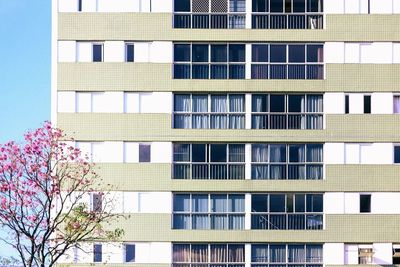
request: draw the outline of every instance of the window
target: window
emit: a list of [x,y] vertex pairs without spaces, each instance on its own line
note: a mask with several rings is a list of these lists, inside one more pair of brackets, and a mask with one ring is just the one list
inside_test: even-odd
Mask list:
[[245,125],[245,95],[241,94],[208,95],[207,95],[176,94],[174,97],[174,128],[189,129],[244,129]]
[[323,95],[316,95],[306,94],[300,95],[256,94],[252,94],[252,129],[323,129]]
[[245,244],[229,244],[219,243],[217,244],[173,244],[173,257],[172,261],[173,263],[172,267],[178,267],[183,265],[181,264],[187,264],[191,263],[193,267],[194,266],[198,266],[198,264],[209,266],[204,263],[218,263],[218,266],[225,267],[232,266],[231,263],[235,263],[234,266],[237,267],[244,267],[245,261]]
[[251,205],[252,214],[251,215],[251,229],[288,230],[318,230],[323,229],[323,194],[252,194]]
[[174,28],[188,28],[199,29],[211,28],[215,29],[222,28],[228,28],[232,29],[241,28],[245,28],[246,9],[245,11],[246,1],[244,0],[212,0],[208,1],[188,0],[174,0]]
[[370,213],[371,211],[371,194],[364,194],[360,195],[360,213]]
[[245,79],[245,44],[194,44],[174,44],[174,79]]
[[252,0],[252,28],[255,29],[323,29],[323,0]]
[[400,114],[400,95],[395,95],[393,98],[393,113],[396,114]]
[[150,162],[151,160],[151,145],[149,144],[139,144],[139,162]]
[[126,57],[125,61],[128,62],[134,62],[134,44],[132,43],[126,43],[125,47],[126,51]]
[[244,194],[173,194],[173,229],[244,229],[244,220],[245,216],[244,201]]
[[245,179],[245,144],[174,144],[173,151],[173,179]]
[[93,262],[102,262],[102,245],[100,244],[94,244],[93,247]]
[[370,114],[371,112],[371,95],[364,95],[363,109],[363,113],[366,114]]
[[400,145],[397,145],[397,143],[394,147],[394,163],[400,163]]
[[323,144],[292,144],[288,145],[282,144],[252,144],[252,151],[251,178],[257,180],[261,179],[282,180],[290,179],[291,180],[296,179],[319,180],[323,179]]
[[102,62],[103,60],[103,44],[94,43],[93,45],[92,43],[92,61],[95,62]]
[[125,262],[135,262],[135,245],[133,244],[126,244],[124,245],[125,251]]
[[360,245],[358,249],[358,263],[361,264],[372,264],[373,262],[373,257],[374,253],[373,250],[372,245]]
[[310,266],[318,267],[322,267],[323,261],[323,244],[251,244],[251,261],[252,265],[259,264],[265,264],[269,263],[274,264],[280,264],[277,266],[288,266],[284,263],[297,263],[292,266],[303,266],[307,263]]
[[78,0],[78,11],[81,12],[82,10],[82,1],[84,0]]
[[345,114],[349,114],[349,95],[345,95]]
[[286,44],[272,43],[270,44],[252,44],[252,54],[251,77],[253,79],[324,79],[323,66],[323,44]]
[[400,245],[396,244],[393,244],[393,263],[392,261],[393,265],[395,265],[400,264]]
[[102,202],[103,194],[99,193],[92,193],[91,196],[91,211],[96,212],[102,212],[103,208],[102,206],[103,204]]

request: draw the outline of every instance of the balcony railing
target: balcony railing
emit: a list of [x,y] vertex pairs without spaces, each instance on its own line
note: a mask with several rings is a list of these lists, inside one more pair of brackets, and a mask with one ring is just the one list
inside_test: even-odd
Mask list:
[[270,64],[251,64],[251,78],[254,79],[324,79],[324,64],[286,64],[272,63]]
[[323,15],[321,14],[272,14],[252,13],[252,29],[323,29]]
[[174,13],[174,28],[181,28],[204,29],[240,29],[245,28],[246,15],[243,13],[236,13],[232,14],[222,13]]
[[188,63],[174,63],[174,74],[173,72],[174,79],[245,79],[245,63],[217,63],[219,64],[211,63],[198,63],[192,64]]
[[173,179],[211,179],[222,180],[231,179],[235,180],[240,179],[245,179],[245,163],[227,163],[223,164],[209,163],[173,163]]
[[292,214],[284,213],[253,213],[251,216],[251,229],[276,230],[319,230],[323,229],[323,215],[320,213],[315,214],[309,213],[290,213]]
[[245,267],[245,264],[231,263],[222,262],[212,263],[206,263],[203,262],[199,263],[174,263],[173,262],[172,267]]
[[192,113],[174,112],[174,128],[183,129],[245,129],[245,113],[234,112],[228,113]]
[[[288,263],[271,262],[270,264],[266,263],[263,264],[261,263],[253,264],[252,262],[251,267],[323,267],[323,264],[307,263],[294,263],[286,264]],[[181,266],[179,267],[183,267],[185,266]]]
[[267,114],[263,113],[258,113],[252,112],[252,129],[323,129],[323,113],[319,114],[295,113],[271,113]]
[[173,229],[218,229],[220,230],[227,229],[231,230],[235,229],[237,230],[244,229],[245,219],[245,213],[185,213],[181,213],[173,212]]
[[278,164],[274,163],[270,164],[266,163],[252,163],[251,168],[251,175],[252,179],[259,180],[297,180],[319,180],[323,179],[323,164],[313,163],[302,163]]

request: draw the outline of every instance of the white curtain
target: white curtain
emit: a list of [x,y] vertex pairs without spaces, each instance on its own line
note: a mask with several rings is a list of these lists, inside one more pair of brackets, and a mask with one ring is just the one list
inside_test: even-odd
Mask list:
[[235,144],[230,144],[228,148],[229,148],[229,162],[245,162],[245,145],[243,144],[239,144],[233,145]]
[[191,109],[190,104],[190,95],[175,95],[174,111],[185,112],[190,112]]
[[307,245],[306,248],[306,261],[308,262],[317,263],[321,263],[322,265],[323,259],[323,249],[322,245]]
[[284,245],[270,245],[270,262],[285,263],[286,261],[286,246]]
[[192,128],[195,129],[207,129],[208,127],[208,115],[206,114],[196,115],[198,114],[193,114],[192,117]]
[[208,256],[208,245],[204,245],[200,244],[198,245],[191,245],[191,262],[194,263],[204,263],[209,261]]
[[400,112],[400,96],[394,96],[393,101],[394,108],[393,112],[397,114],[399,114]]
[[211,258],[210,261],[213,262],[217,263],[218,262],[227,262],[228,258],[228,256],[227,245],[210,245]]
[[220,212],[222,213],[227,212],[227,195],[225,194],[212,194],[211,197],[211,212]]
[[190,245],[188,244],[174,244],[173,247],[173,262],[190,262]]
[[266,263],[269,262],[268,255],[268,245],[252,245],[251,250],[251,255],[252,253],[251,260],[252,263],[257,262],[262,262]]
[[307,162],[323,162],[323,145],[322,145],[316,144],[318,145],[307,145]]
[[227,95],[212,95],[211,98],[211,112],[218,113],[225,113],[228,111],[227,106]]
[[307,95],[307,112],[319,113],[323,112],[323,96],[321,95]]
[[237,262],[241,263],[246,261],[245,260],[244,245],[228,245],[228,262]]
[[268,162],[268,145],[264,144],[253,144],[252,147],[252,162]]
[[[208,128],[208,114],[207,116],[208,108],[208,95],[192,95],[192,112],[194,113],[192,116],[192,128],[197,129],[204,129]],[[204,114],[194,114],[196,113],[206,113]]]
[[270,162],[286,162],[286,146],[284,145],[270,145],[270,158],[269,156]]
[[305,261],[306,256],[305,253],[305,249],[304,245],[288,245],[288,260],[289,262],[300,263],[304,263]]

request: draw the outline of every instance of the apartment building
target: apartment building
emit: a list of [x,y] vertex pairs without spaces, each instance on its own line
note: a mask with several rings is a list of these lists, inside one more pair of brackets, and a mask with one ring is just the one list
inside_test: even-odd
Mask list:
[[[121,242],[83,244],[85,251],[73,249],[60,261],[74,266],[102,264],[113,266],[235,267],[338,266],[353,264],[387,265],[400,263],[400,33],[400,0],[57,0],[53,7],[53,62],[52,121],[75,137],[74,145],[89,155],[91,161],[96,162],[102,179],[118,188],[112,194],[119,201],[112,212],[130,214],[130,218],[118,225],[126,230]],[[85,200],[94,209],[103,203],[101,197],[94,192]]]

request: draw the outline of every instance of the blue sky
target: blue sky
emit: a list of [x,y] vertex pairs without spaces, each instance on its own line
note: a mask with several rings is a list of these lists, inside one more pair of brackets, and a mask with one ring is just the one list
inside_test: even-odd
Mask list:
[[0,85],[1,99],[0,134],[0,144],[10,140],[20,140],[24,132],[28,129],[33,129],[39,127],[44,120],[50,120],[50,94],[51,22],[51,9],[50,4],[52,0],[0,0]]
[[[0,100],[1,106],[0,127],[0,144],[10,140],[21,140],[24,132],[29,129],[39,128],[43,121],[50,120],[50,94],[51,22],[51,9],[50,4],[52,0],[0,0]],[[0,256],[9,256],[13,254],[12,250],[0,243]]]

